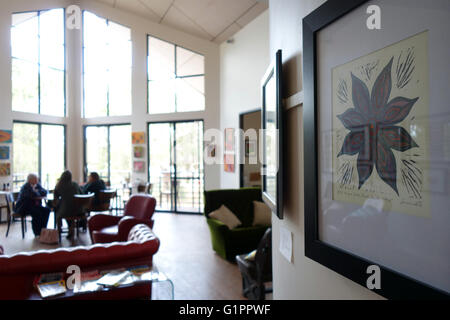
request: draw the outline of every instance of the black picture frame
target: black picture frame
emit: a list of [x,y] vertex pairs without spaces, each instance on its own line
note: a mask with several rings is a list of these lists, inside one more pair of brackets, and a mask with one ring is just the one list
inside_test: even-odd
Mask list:
[[[369,0],[328,0],[327,2],[303,19],[303,63],[304,97],[303,117],[304,131],[304,166],[305,252],[306,256],[347,278],[365,287],[368,278],[367,269],[370,265],[375,265],[376,263],[352,254],[321,241],[319,237],[319,166],[318,145],[319,141],[318,128],[318,113],[317,62],[316,57],[317,51],[316,34],[321,30],[368,1]],[[450,299],[449,295],[445,292],[380,265],[382,284],[380,289],[373,289],[374,292],[388,299]]]
[[[283,219],[283,193],[284,167],[283,163],[284,159],[284,152],[283,148],[284,140],[284,122],[283,109],[282,86],[282,50],[277,50],[275,59],[268,68],[261,82],[262,94],[262,113],[261,115],[262,123],[261,127],[264,133],[262,139],[262,168],[263,170],[261,175],[262,181],[262,199],[271,209],[276,214],[279,219]],[[266,136],[265,132],[267,119],[266,98],[266,86],[271,78],[275,79],[276,86],[276,90],[275,94],[276,98],[276,127],[278,131],[276,161],[278,168],[276,176],[276,199],[270,196],[267,191],[266,158],[267,160]]]

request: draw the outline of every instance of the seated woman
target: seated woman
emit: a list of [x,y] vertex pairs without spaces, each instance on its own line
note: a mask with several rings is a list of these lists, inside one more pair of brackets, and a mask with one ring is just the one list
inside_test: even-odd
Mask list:
[[38,180],[38,176],[34,174],[28,174],[27,181],[22,187],[19,194],[15,209],[16,212],[24,216],[28,215],[32,215],[32,226],[33,232],[36,237],[40,235],[41,229],[46,227],[49,219],[50,209],[42,206],[42,199],[47,195],[47,191],[39,184]]
[[[59,223],[60,219],[70,217],[78,216],[83,214],[80,208],[79,212],[75,211],[73,201],[74,195],[81,194],[81,190],[78,184],[72,181],[72,175],[70,171],[65,171],[61,176],[56,186],[54,191],[55,207],[55,217]],[[73,235],[73,228],[70,221],[68,222],[69,226],[69,233],[67,238],[71,238]]]
[[101,191],[106,189],[106,186],[103,180],[101,180],[97,172],[93,172],[89,175],[88,180],[88,182],[84,185],[82,190],[84,194],[93,193],[95,194],[95,199],[94,197],[93,205],[99,205],[100,203],[99,195]]

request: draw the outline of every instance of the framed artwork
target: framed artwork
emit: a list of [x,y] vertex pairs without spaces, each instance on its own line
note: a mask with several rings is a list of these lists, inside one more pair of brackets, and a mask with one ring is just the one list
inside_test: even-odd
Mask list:
[[267,70],[261,82],[262,94],[262,127],[263,132],[262,139],[262,199],[281,220],[283,217],[283,148],[284,127],[282,88],[282,53],[280,49],[276,54],[275,60],[271,64]]
[[12,175],[11,174],[11,167],[10,163],[0,163],[0,176],[4,177]]
[[216,156],[216,145],[213,143],[211,143],[207,145],[207,156],[210,158],[215,158]]
[[143,161],[134,161],[134,166],[133,164],[134,172],[139,173],[144,173],[145,171],[145,162]]
[[133,150],[134,152],[134,156],[135,158],[139,158],[139,159],[144,157],[144,147],[140,146],[134,146]]
[[235,171],[235,129],[233,128],[226,128],[225,131],[225,135],[224,166],[224,170],[225,172],[234,173]]
[[10,156],[10,147],[8,146],[0,146],[0,160],[9,160]]
[[0,143],[12,143],[12,131],[10,130],[0,130]]
[[257,156],[257,141],[256,141],[252,139],[251,141],[248,136],[246,137],[245,138],[245,156],[248,157],[252,157],[252,158]]
[[145,144],[145,132],[133,132],[132,135],[132,144]]
[[230,154],[225,153],[224,156],[224,171],[227,172],[231,173],[235,172],[235,154],[233,153],[228,153]]
[[225,131],[225,153],[235,153],[235,136],[234,132],[235,132],[234,128],[226,128]]
[[[432,1],[425,11],[422,0],[392,2],[388,0],[358,0],[338,1],[330,0],[303,19],[304,77],[304,151],[305,255],[315,261],[387,298],[397,299],[438,298],[450,299],[450,217],[448,210],[450,199],[445,184],[437,178],[436,172],[449,175],[449,162],[445,160],[445,146],[450,144],[449,137],[433,128],[445,128],[450,116],[448,105],[450,90],[439,90],[443,83],[449,83],[448,72],[444,71],[450,51],[448,44],[440,41],[450,29],[450,20],[441,18],[438,13],[449,9],[447,0]],[[366,23],[369,18],[367,11],[369,5],[379,6],[383,14],[383,31],[369,29]],[[371,270],[379,270],[378,281],[373,282]]]

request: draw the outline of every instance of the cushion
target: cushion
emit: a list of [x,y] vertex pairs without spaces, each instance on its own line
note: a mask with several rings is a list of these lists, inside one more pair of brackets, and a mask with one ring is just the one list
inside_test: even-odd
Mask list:
[[152,231],[147,225],[143,224],[136,224],[130,231],[128,235],[128,241],[139,242],[144,242],[146,241],[154,235]]
[[218,220],[225,224],[229,229],[233,229],[241,225],[241,221],[237,218],[235,214],[224,205],[223,204],[220,208],[210,213],[208,217],[216,219]]
[[272,214],[271,210],[265,203],[257,201],[253,201],[254,209],[254,215],[253,226],[258,226],[256,225],[263,226],[271,226],[271,218]]

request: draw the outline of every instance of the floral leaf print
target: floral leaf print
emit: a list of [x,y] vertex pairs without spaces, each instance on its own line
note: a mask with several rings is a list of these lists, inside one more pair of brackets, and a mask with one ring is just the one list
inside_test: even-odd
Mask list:
[[366,84],[352,73],[352,97],[354,108],[346,110],[343,114],[338,116],[344,127],[350,131],[345,138],[340,152],[337,156],[358,154],[357,163],[357,168],[359,179],[359,190],[371,175],[375,166],[380,178],[398,194],[397,181],[397,170],[396,159],[392,150],[402,152],[419,147],[404,127],[396,126],[406,118],[419,98],[412,99],[401,97],[396,97],[389,101],[392,87],[391,71],[393,61],[393,57],[377,77],[370,96]]

